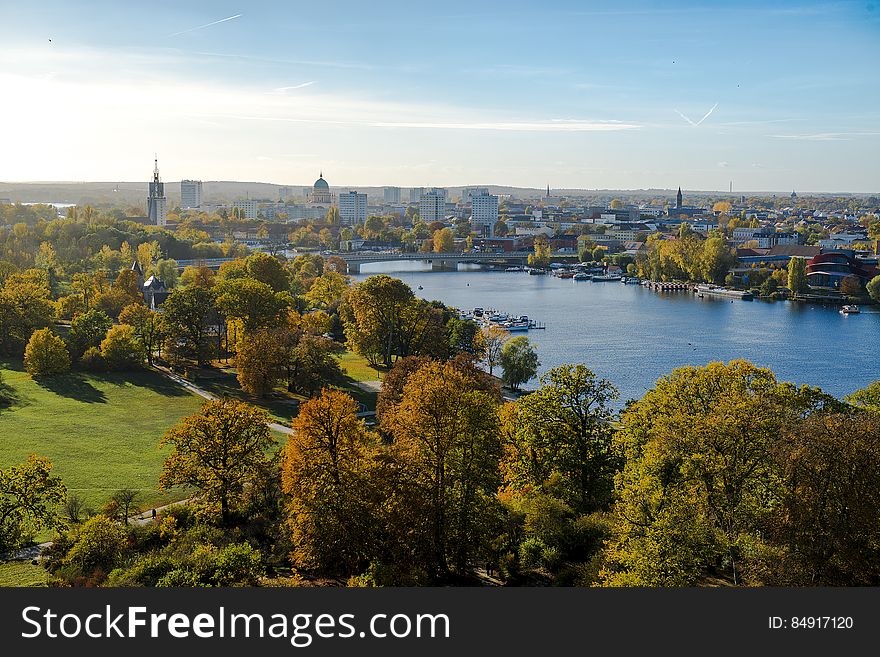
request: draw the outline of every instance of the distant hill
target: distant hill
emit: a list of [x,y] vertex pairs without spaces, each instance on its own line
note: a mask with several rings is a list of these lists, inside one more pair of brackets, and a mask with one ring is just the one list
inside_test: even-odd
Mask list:
[[[0,197],[15,202],[71,203],[80,205],[91,204],[97,206],[144,206],[147,193],[147,181],[139,182],[42,182],[0,183]],[[312,184],[284,185],[256,182],[222,181],[203,181],[203,200],[207,203],[226,203],[241,199],[278,200],[281,187],[286,188],[285,199],[301,197],[304,189]],[[615,197],[634,202],[667,197],[673,198],[676,190],[669,189],[619,190],[600,189],[596,190],[566,188],[560,189],[551,188],[551,195],[605,202]],[[492,194],[509,195],[525,199],[541,197],[546,191],[541,188],[526,188],[498,185],[475,184],[463,186],[447,186],[450,200],[458,198],[463,187],[488,187]],[[684,190],[686,198],[724,198],[745,196],[787,196],[787,192],[736,192]],[[371,201],[380,201],[383,195],[383,186],[331,186],[334,193],[352,190],[368,194]],[[180,201],[179,182],[165,182],[166,195],[172,209]],[[801,195],[865,197],[861,194],[803,194]],[[409,200],[408,187],[401,187],[401,201],[405,203]]]

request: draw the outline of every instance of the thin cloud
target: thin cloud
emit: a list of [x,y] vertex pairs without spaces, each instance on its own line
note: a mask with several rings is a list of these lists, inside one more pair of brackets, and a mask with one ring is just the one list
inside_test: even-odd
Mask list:
[[718,107],[719,103],[716,103],[702,118],[695,122],[678,110],[674,109],[677,114],[691,125],[691,126],[696,127],[702,124],[714,111]]
[[778,139],[809,141],[850,141],[851,137],[862,136],[873,136],[880,135],[880,132],[828,132],[828,133],[773,135],[768,136]]
[[284,95],[288,91],[300,89],[316,84],[316,81],[309,81],[295,85],[280,87],[274,89],[269,93],[275,95]]
[[538,132],[569,132],[618,131],[640,129],[640,125],[615,121],[592,121],[558,120],[542,122],[471,122],[467,123],[451,122],[374,122],[369,124],[375,127],[429,129],[458,130],[531,131]]
[[205,24],[170,34],[165,38],[169,38],[192,32],[216,25],[222,23],[236,19],[242,16],[244,14],[238,14],[231,16]]

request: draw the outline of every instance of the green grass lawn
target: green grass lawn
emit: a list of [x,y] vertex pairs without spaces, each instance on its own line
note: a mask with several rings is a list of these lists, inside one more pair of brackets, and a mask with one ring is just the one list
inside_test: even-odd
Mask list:
[[23,562],[12,562],[0,563],[0,587],[43,587],[47,585],[48,572],[41,566],[35,565],[25,561]]
[[[244,401],[266,409],[276,422],[288,426],[299,410],[299,403],[306,400],[305,396],[288,392],[282,387],[276,388],[272,397],[260,399],[242,391],[237,379],[236,371],[233,365],[215,362],[213,368],[198,369],[198,376],[194,383],[201,388],[219,397],[228,397]],[[370,367],[366,359],[350,352],[345,352],[340,359],[340,367],[344,375],[340,380],[331,382],[332,386],[349,393],[368,410],[375,411],[377,393],[364,390],[357,386],[357,382],[378,380],[376,370]]]
[[345,375],[354,381],[360,382],[367,381],[375,381],[380,380],[384,376],[384,372],[376,369],[371,366],[366,359],[359,355],[352,352],[347,351],[340,357],[340,367]]
[[62,478],[70,493],[81,497],[88,506],[98,511],[113,493],[123,487],[139,491],[138,505],[149,508],[181,497],[182,492],[158,491],[158,479],[166,452],[158,447],[165,431],[182,417],[196,412],[203,401],[155,372],[147,371],[107,374],[74,373],[37,382],[23,371],[20,362],[0,362],[3,382],[13,396],[12,404],[0,410],[0,467],[7,467],[24,461],[31,452],[50,458],[54,466],[53,472]]

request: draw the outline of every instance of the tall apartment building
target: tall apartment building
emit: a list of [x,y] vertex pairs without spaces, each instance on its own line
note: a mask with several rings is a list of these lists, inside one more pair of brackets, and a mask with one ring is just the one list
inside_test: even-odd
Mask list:
[[489,195],[489,189],[485,187],[467,187],[462,190],[460,202],[464,204],[470,203],[474,196],[484,196]]
[[419,203],[421,200],[425,192],[425,189],[421,187],[411,188],[409,191],[409,197],[410,203]]
[[181,209],[187,209],[198,208],[201,206],[202,192],[202,182],[195,180],[183,180],[180,182],[181,204]]
[[359,193],[355,191],[338,194],[338,206],[341,225],[354,226],[365,222],[367,217],[367,195],[364,193]]
[[446,204],[447,190],[440,188],[432,188],[431,190],[423,194],[419,203],[419,213],[422,220],[427,223],[434,221],[444,221],[446,214]]
[[400,203],[400,193],[401,191],[399,187],[384,187],[384,204],[396,204]]
[[147,200],[147,213],[150,223],[160,226],[166,226],[167,208],[167,199],[164,193],[164,184],[160,180],[157,159],[154,162],[153,180],[149,184],[149,188]]
[[258,204],[256,200],[248,199],[247,200],[237,201],[235,202],[233,207],[239,210],[244,216],[244,218],[251,219],[256,219],[258,215]]
[[486,192],[471,196],[470,200],[472,204],[471,226],[480,235],[488,237],[494,237],[494,225],[498,220],[498,196],[489,194]]

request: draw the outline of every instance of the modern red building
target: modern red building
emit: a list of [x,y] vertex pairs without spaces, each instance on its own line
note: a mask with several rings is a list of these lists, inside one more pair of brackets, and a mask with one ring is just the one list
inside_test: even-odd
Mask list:
[[869,281],[880,273],[876,267],[862,262],[855,258],[851,251],[838,250],[825,252],[815,256],[807,264],[807,282],[812,287],[832,288],[837,289],[843,279],[852,276],[858,277],[863,286]]

